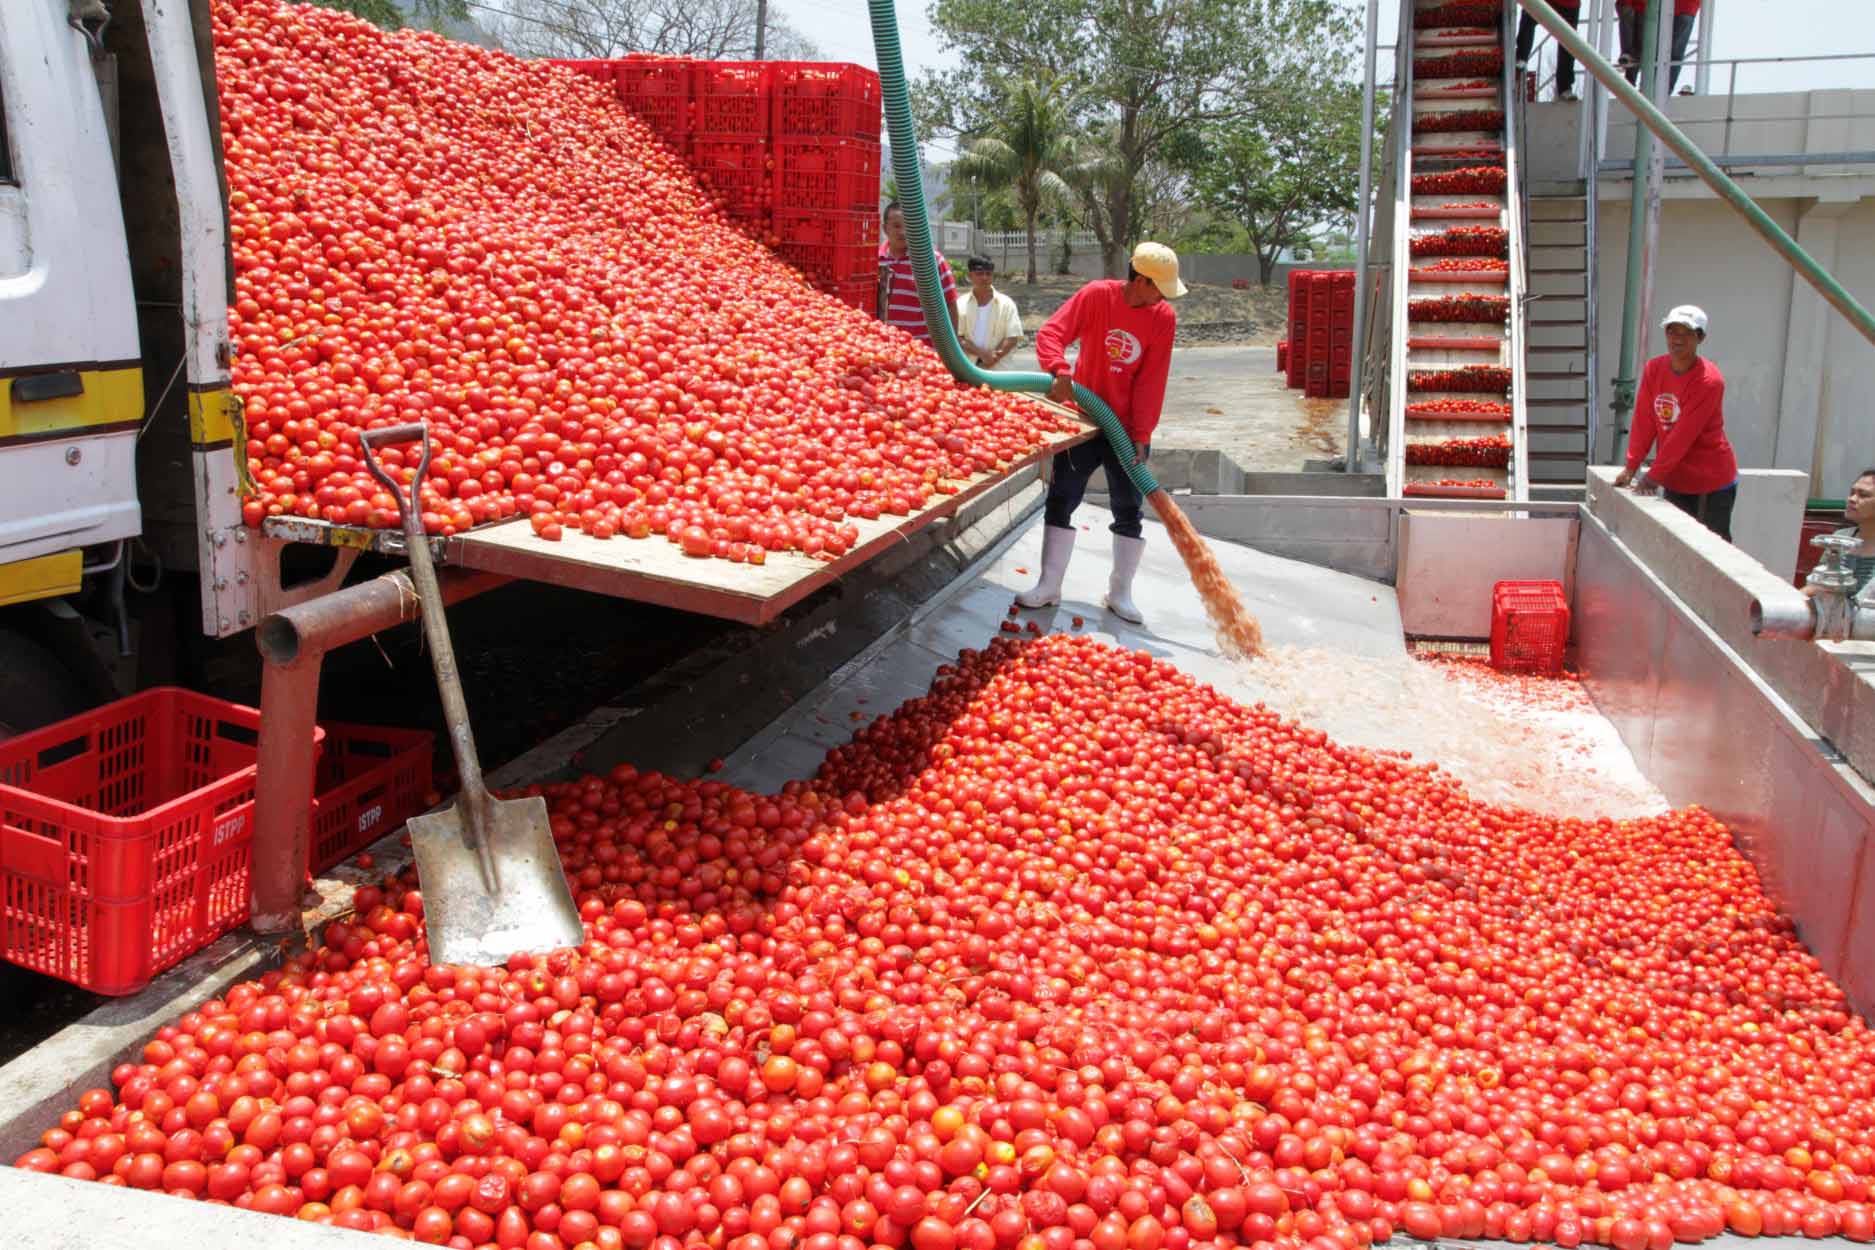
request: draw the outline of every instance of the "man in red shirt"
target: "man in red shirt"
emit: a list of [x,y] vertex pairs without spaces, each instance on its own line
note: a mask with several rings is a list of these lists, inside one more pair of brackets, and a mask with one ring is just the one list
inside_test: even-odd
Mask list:
[[[1175,252],[1165,245],[1144,241],[1132,254],[1128,279],[1092,281],[1053,314],[1036,335],[1038,364],[1056,378],[1049,395],[1059,403],[1072,402],[1074,382],[1093,391],[1111,408],[1133,440],[1135,462],[1145,462],[1163,403],[1177,318],[1167,300],[1185,295]],[[1113,562],[1106,604],[1119,618],[1137,624],[1144,619],[1131,599],[1131,587],[1144,551],[1141,522],[1143,500],[1107,439],[1097,438],[1056,455],[1046,502],[1042,570],[1037,586],[1016,596],[1020,607],[1035,608],[1057,603],[1075,539],[1072,517],[1096,468],[1105,468],[1112,507]],[[1071,374],[1064,353],[1071,342],[1081,345]]]
[[[1707,314],[1697,306],[1684,305],[1674,308],[1663,321],[1669,352],[1648,361],[1641,374],[1625,467],[1615,480],[1615,486],[1661,487],[1668,500],[1731,542],[1730,522],[1736,499],[1738,472],[1735,455],[1723,429],[1724,380],[1717,366],[1698,355],[1708,324]],[[1636,474],[1642,460],[1657,442],[1653,466]]]
[[[888,204],[882,216],[883,239],[878,254],[879,273],[878,314],[881,320],[905,330],[923,342],[931,343],[931,336],[925,321],[909,251],[903,210],[897,201]],[[961,339],[964,331],[955,313],[958,295],[952,271],[945,258],[934,250],[933,254],[946,308],[950,311]]]

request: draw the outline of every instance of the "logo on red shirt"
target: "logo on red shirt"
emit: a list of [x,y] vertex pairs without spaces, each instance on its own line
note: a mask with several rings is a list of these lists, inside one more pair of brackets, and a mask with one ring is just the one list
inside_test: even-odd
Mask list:
[[1655,397],[1654,412],[1655,419],[1663,434],[1673,429],[1681,414],[1681,404],[1678,396],[1670,392],[1662,392]]
[[1110,329],[1104,338],[1104,346],[1109,360],[1116,370],[1136,363],[1144,352],[1140,341],[1131,333],[1123,329]]

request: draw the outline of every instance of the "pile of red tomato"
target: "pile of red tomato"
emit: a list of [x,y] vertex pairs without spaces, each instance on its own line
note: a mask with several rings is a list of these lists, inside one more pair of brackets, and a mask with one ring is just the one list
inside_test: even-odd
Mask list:
[[1504,113],[1496,108],[1468,110],[1436,111],[1418,114],[1413,121],[1416,133],[1439,133],[1472,131],[1501,132],[1504,126]]
[[[1501,195],[1505,190],[1508,175],[1502,164],[1483,164],[1452,170],[1427,173],[1414,173],[1411,182],[1411,193],[1417,195],[1464,194],[1486,194]],[[1469,204],[1464,207],[1498,207],[1490,204]]]
[[1494,33],[1502,17],[1502,5],[1495,0],[1448,0],[1448,2],[1431,7],[1419,9],[1414,15],[1414,25],[1420,29],[1459,27],[1483,28],[1483,33]]
[[1437,232],[1414,236],[1410,243],[1411,254],[1416,257],[1429,256],[1506,258],[1508,251],[1508,231],[1499,227],[1474,225],[1451,227]]
[[1406,463],[1413,465],[1436,466],[1507,468],[1512,447],[1510,440],[1502,436],[1449,439],[1434,443],[1409,443],[1405,450]]
[[355,917],[325,927],[321,946],[177,1019],[63,1117],[19,1165],[456,1246],[565,1250],[1213,1250],[1354,1250],[1395,1233],[1654,1250],[1732,1232],[1875,1237],[1875,1041],[1769,901],[1722,825],[1695,809],[1623,823],[1546,817],[1472,801],[1439,769],[1339,746],[1261,706],[1241,706],[1162,663],[1073,634],[967,651],[921,696],[832,751],[816,777],[772,796],[621,768],[544,790],[590,941],[492,970],[427,964],[421,894],[405,881],[359,892]]
[[[1456,323],[1504,322],[1508,319],[1508,297],[1470,294],[1411,299],[1408,306],[1409,320],[1413,322]],[[1491,262],[1469,263],[1465,268],[1488,269]],[[1428,272],[1451,272],[1434,266]]]
[[1435,56],[1414,58],[1414,75],[1416,80],[1466,77],[1478,75],[1500,76],[1503,68],[1503,54],[1497,49],[1480,50],[1462,49]]
[[[692,554],[753,561],[777,549],[839,555],[857,539],[853,520],[908,513],[1035,448],[1053,418],[1025,401],[956,385],[931,350],[822,294],[727,221],[687,170],[604,87],[569,71],[417,32],[387,33],[333,10],[259,0],[216,0],[212,9],[236,280],[231,322],[234,385],[246,408],[250,525],[278,514],[378,528],[397,524],[394,500],[363,471],[358,431],[418,419],[429,423],[436,449],[420,500],[426,528],[441,534],[521,515],[549,538],[576,527],[596,537],[664,535]],[[415,458],[394,448],[383,457],[406,483]]]
[[1408,375],[1408,390],[1414,392],[1506,393],[1512,382],[1510,370],[1501,366],[1485,365],[1469,365],[1447,369],[1422,369],[1410,371]]

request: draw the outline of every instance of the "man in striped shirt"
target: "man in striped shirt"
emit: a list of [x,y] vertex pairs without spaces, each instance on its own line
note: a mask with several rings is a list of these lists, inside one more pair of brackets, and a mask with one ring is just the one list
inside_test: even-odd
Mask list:
[[[927,343],[931,340],[919,299],[907,241],[906,226],[902,207],[895,201],[887,205],[882,218],[884,238],[878,253],[879,271],[878,311],[881,320],[898,327]],[[952,271],[943,256],[934,251],[944,302],[961,339],[964,329],[956,313],[958,294]]]

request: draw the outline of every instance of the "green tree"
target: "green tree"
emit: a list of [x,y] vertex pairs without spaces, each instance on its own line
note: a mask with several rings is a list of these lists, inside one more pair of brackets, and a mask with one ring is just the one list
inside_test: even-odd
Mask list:
[[413,19],[422,24],[434,25],[447,21],[465,22],[471,17],[466,0],[312,0],[317,4],[353,14],[382,27],[396,29]]
[[1046,78],[1069,66],[1084,141],[1077,182],[1076,211],[1101,242],[1107,272],[1117,277],[1146,223],[1142,179],[1201,126],[1249,115],[1264,107],[1270,94],[1299,79],[1343,77],[1351,63],[1353,20],[1349,0],[1031,0],[1015,6],[1003,0],[934,0],[929,13],[944,45],[957,53],[961,68],[927,75],[919,85],[919,114],[932,133],[967,135],[995,116],[998,84],[1010,78]]
[[1204,154],[1194,167],[1194,183],[1200,203],[1213,215],[1241,227],[1258,259],[1261,283],[1269,284],[1277,257],[1286,248],[1300,246],[1327,225],[1344,221],[1356,210],[1362,129],[1360,87],[1342,82],[1299,83],[1255,115],[1217,122],[1205,129]]
[[954,168],[965,178],[992,188],[1006,187],[1013,193],[1027,236],[1027,281],[1035,283],[1038,273],[1037,229],[1045,205],[1066,200],[1073,193],[1059,171],[1070,161],[1070,147],[1074,132],[1073,102],[1061,77],[1025,78],[1007,81],[985,132],[965,141]]

